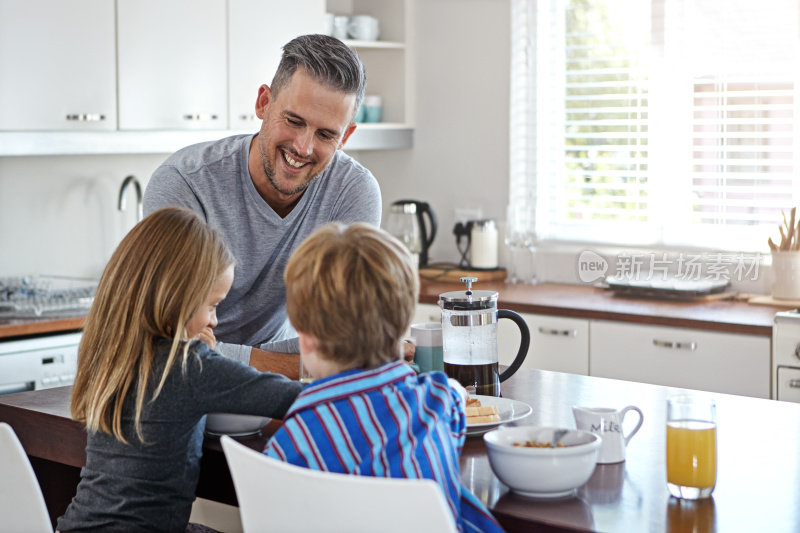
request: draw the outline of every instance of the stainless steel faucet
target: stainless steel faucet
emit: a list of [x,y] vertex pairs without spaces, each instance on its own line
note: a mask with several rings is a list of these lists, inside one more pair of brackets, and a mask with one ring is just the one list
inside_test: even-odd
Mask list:
[[131,183],[134,185],[136,194],[137,222],[141,221],[143,217],[142,195],[141,186],[137,178],[132,175],[128,175],[122,183],[119,191],[118,202],[118,210],[123,212],[126,208],[126,192],[128,187]]

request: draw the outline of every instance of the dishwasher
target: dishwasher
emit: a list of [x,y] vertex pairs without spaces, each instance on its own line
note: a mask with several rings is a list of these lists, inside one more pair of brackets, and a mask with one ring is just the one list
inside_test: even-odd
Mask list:
[[78,331],[70,333],[57,333],[0,342],[0,394],[5,394],[30,390],[37,390],[73,384],[77,368],[78,345],[82,334]]
[[[48,333],[5,340],[0,339],[0,394],[56,387],[73,384],[77,368],[77,355],[81,331]],[[97,284],[96,280],[54,276],[32,275],[0,278],[0,318],[24,319],[29,318],[37,319],[81,316],[87,313],[92,303]]]

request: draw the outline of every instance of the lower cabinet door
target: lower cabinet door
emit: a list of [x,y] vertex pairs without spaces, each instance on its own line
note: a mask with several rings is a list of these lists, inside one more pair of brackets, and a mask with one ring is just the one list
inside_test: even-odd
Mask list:
[[589,371],[590,375],[685,388],[766,398],[770,398],[770,337],[623,323],[610,321],[592,321],[590,326]]
[[777,399],[779,400],[800,403],[800,368],[792,367],[779,366],[777,370]]
[[[524,313],[520,313],[527,323],[531,338],[530,346],[522,367],[587,375],[589,370],[588,348],[589,338],[589,320],[569,318]],[[520,335],[518,326],[510,320],[503,319],[498,322],[498,343],[499,363],[510,366],[517,354],[520,344]]]

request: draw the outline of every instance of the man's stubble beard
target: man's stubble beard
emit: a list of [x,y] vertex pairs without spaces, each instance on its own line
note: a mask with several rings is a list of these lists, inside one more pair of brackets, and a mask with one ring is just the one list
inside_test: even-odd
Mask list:
[[276,191],[283,195],[290,196],[296,195],[306,190],[310,184],[319,174],[313,176],[306,182],[301,184],[289,191],[282,190],[279,185],[275,177],[276,172],[274,166],[269,163],[266,158],[263,147],[264,136],[260,132],[258,142],[262,162],[262,166],[269,182]]

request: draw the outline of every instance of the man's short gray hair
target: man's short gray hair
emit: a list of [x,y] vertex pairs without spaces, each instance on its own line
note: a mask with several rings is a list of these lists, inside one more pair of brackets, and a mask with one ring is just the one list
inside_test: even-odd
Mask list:
[[287,86],[298,67],[302,67],[313,79],[332,89],[357,96],[353,113],[354,116],[363,101],[366,85],[366,73],[359,56],[339,39],[321,34],[301,35],[284,45],[282,57],[271,84],[271,90],[274,96]]

